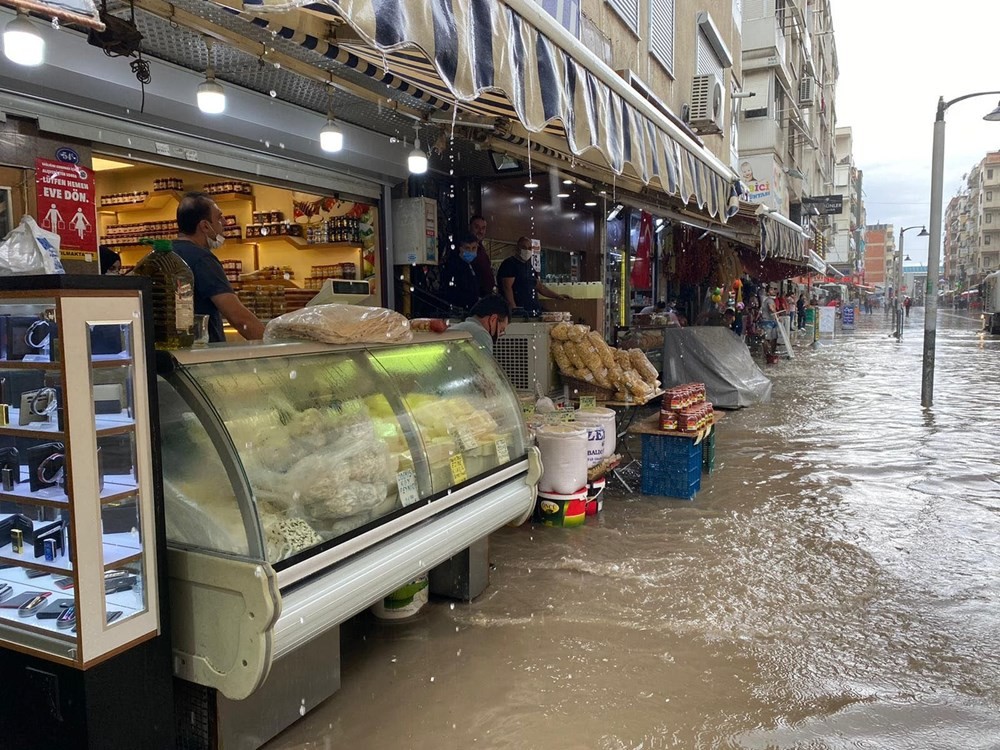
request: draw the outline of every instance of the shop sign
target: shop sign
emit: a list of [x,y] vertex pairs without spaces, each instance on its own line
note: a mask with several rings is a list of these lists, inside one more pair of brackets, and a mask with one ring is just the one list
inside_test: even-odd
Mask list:
[[801,199],[802,204],[808,206],[812,206],[818,209],[820,215],[840,214],[843,210],[843,194],[807,197]]
[[848,305],[843,307],[841,312],[842,320],[842,328],[848,328],[853,329],[855,326],[855,309],[853,305]]
[[56,150],[56,154],[57,161],[74,164],[78,164],[80,160],[79,154],[73,149],[69,147],[63,147]]
[[92,171],[75,164],[38,158],[36,162],[36,191],[38,222],[41,227],[60,235],[60,252],[73,250],[92,253],[97,251],[97,238],[94,177]]

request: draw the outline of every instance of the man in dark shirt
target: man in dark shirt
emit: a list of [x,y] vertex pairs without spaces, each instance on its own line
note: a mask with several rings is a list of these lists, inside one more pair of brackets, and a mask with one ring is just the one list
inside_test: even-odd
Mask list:
[[223,317],[247,340],[259,340],[263,338],[264,324],[240,301],[226,277],[221,263],[211,252],[222,246],[224,225],[222,212],[212,198],[205,193],[191,192],[183,197],[177,209],[178,239],[173,242],[173,249],[190,267],[194,277],[194,313],[209,316],[209,342],[224,342]]
[[556,293],[542,283],[531,262],[532,250],[530,238],[520,237],[517,242],[515,253],[502,262],[496,274],[501,292],[512,308],[521,308],[529,314],[537,314],[540,310],[538,295],[558,299],[571,299],[568,295]]
[[473,262],[473,266],[479,281],[479,296],[484,297],[493,293],[496,283],[489,256],[485,249],[484,244],[487,228],[487,221],[480,215],[473,215],[470,220],[470,231],[475,237],[477,241],[477,256]]
[[471,234],[464,234],[459,237],[455,250],[449,254],[445,261],[441,279],[441,290],[444,297],[452,306],[464,311],[469,311],[481,297],[479,281],[473,265],[476,257],[477,249],[477,239]]

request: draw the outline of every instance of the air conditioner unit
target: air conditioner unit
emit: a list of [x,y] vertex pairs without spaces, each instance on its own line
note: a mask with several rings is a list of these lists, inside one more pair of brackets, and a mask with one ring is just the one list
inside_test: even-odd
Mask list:
[[717,75],[711,73],[695,76],[692,81],[691,102],[689,109],[689,125],[701,133],[722,133],[723,105],[723,93],[722,84]]
[[815,79],[809,76],[805,76],[800,80],[799,87],[799,94],[798,99],[800,107],[810,107],[814,105]]

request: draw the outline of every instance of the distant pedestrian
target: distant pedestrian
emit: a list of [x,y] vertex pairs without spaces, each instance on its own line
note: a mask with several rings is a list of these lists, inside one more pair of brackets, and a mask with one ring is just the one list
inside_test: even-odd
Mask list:
[[796,316],[798,323],[798,329],[802,331],[805,327],[805,319],[806,301],[804,293],[800,293],[796,302]]
[[903,301],[903,305],[905,312],[905,317],[907,318],[909,317],[912,301],[910,297],[906,296]]

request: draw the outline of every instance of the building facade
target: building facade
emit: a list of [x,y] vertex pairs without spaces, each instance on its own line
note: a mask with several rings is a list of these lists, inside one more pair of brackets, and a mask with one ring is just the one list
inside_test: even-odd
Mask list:
[[891,287],[895,287],[895,275],[896,251],[894,229],[893,224],[872,224],[864,227],[864,244],[865,248],[864,265],[864,284],[886,292]]
[[1000,269],[1000,151],[990,152],[968,172],[965,184],[947,205],[944,218],[943,275],[945,289],[959,295],[970,292],[992,271]]

